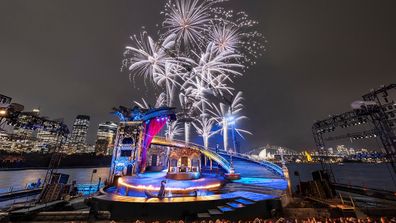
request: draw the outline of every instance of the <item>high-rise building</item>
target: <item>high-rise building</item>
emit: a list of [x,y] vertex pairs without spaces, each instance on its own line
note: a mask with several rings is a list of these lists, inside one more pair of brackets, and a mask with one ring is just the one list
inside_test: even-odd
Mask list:
[[68,146],[76,149],[77,152],[86,152],[85,150],[87,146],[86,143],[87,136],[90,120],[90,116],[86,115],[78,115],[75,120],[73,125],[73,129],[71,134],[68,140]]
[[98,129],[96,142],[95,145],[95,150],[96,154],[98,154],[109,155],[114,144],[115,137],[117,130],[117,124],[113,122],[106,122],[100,124]]
[[19,115],[18,118],[18,122],[15,127],[14,125],[13,133],[19,136],[22,136],[27,138],[31,138],[35,137],[35,133],[36,127],[31,123],[34,123],[34,119],[38,117],[39,117],[40,113],[39,109],[34,109],[30,112],[25,112]]
[[41,129],[37,131],[37,138],[38,140],[37,147],[41,149],[42,152],[50,152],[58,146],[59,146],[60,142],[60,141],[62,137],[55,133],[47,130]]
[[347,156],[349,153],[348,147],[347,149],[345,146],[346,145],[339,145],[336,147],[337,155],[343,156]]
[[328,155],[333,155],[334,153],[334,149],[331,147],[329,147],[328,150]]

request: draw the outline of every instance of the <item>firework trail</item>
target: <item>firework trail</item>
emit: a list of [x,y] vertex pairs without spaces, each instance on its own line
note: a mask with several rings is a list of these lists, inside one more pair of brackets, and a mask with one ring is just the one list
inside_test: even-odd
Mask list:
[[[223,136],[224,151],[228,151],[228,131],[231,124],[232,130],[232,134],[234,134],[234,131],[243,138],[244,138],[242,133],[251,134],[249,131],[239,128],[235,128],[235,124],[240,121],[247,118],[246,116],[239,114],[242,112],[243,106],[242,101],[244,100],[242,96],[242,92],[238,92],[233,99],[229,105],[222,103],[218,105],[213,105],[213,111],[210,111],[218,124],[222,127],[221,132]],[[233,137],[234,147],[233,149],[235,153],[235,137]]]
[[195,120],[192,124],[196,130],[199,136],[200,135],[202,137],[205,149],[208,149],[209,145],[209,138],[218,132],[214,131],[212,131],[213,126],[216,122],[214,118],[211,117],[207,114],[203,113],[199,118]]
[[194,111],[195,113],[195,100],[190,96],[190,89],[186,89],[185,93],[181,92],[179,95],[179,101],[181,109],[181,111],[179,114],[179,118],[184,124],[185,141],[186,143],[190,142],[190,140],[191,122],[195,119],[193,119],[195,116]]

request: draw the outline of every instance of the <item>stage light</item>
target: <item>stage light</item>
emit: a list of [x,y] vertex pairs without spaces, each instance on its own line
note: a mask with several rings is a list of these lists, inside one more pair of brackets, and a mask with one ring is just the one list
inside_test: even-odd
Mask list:
[[233,116],[227,116],[226,119],[229,125],[230,124],[232,125],[235,124],[235,117]]
[[5,108],[1,108],[0,111],[0,116],[6,116],[7,114],[7,110]]

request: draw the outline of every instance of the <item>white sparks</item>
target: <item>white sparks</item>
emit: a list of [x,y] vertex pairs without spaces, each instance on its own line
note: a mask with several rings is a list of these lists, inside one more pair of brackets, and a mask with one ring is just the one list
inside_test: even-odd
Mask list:
[[[259,57],[265,49],[265,41],[262,33],[253,29],[259,23],[251,18],[244,12],[240,12],[223,8],[220,4],[225,0],[169,0],[165,5],[163,25],[157,26],[160,38],[157,42],[144,31],[140,36],[131,36],[132,44],[126,47],[124,54],[123,67],[129,69],[130,77],[142,77],[153,85],[155,90],[161,89],[155,104],[156,108],[165,106],[170,107],[180,107],[181,111],[177,113],[178,121],[167,123],[166,136],[171,139],[181,134],[183,123],[185,142],[190,142],[190,126],[193,125],[198,135],[202,136],[206,149],[209,145],[209,138],[218,132],[223,132],[225,150],[228,149],[228,131],[232,123],[232,133],[236,132],[242,137],[242,133],[251,133],[245,130],[237,128],[233,125],[247,117],[241,115],[243,98],[241,92],[234,94],[234,83],[236,78],[243,76],[247,68],[256,63],[255,59]],[[147,109],[153,108],[142,98],[142,102],[135,102],[139,107]],[[223,128],[218,131],[213,131],[213,126],[216,122]]]

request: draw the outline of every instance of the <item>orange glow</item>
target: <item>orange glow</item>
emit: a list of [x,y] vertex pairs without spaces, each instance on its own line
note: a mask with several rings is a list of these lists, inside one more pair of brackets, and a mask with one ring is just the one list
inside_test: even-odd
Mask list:
[[0,109],[0,115],[3,116],[7,114],[7,110],[3,109]]

